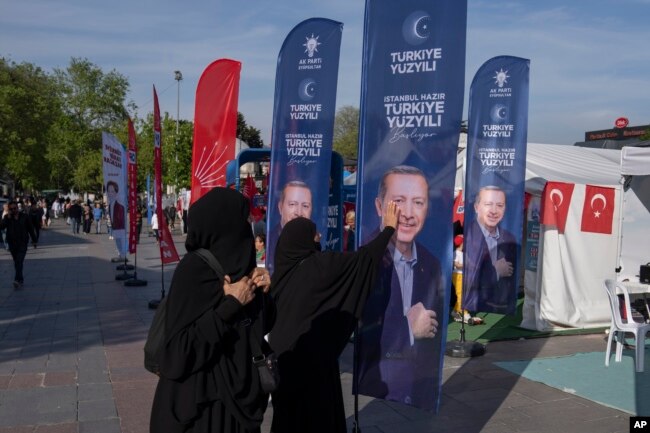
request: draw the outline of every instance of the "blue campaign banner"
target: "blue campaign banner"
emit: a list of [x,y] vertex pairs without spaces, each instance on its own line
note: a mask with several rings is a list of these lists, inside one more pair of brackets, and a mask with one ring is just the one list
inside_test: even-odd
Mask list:
[[499,56],[486,61],[476,73],[470,89],[465,201],[463,300],[462,307],[473,312],[494,312],[504,314],[515,314],[519,277],[522,270],[520,256],[523,232],[524,187],[526,160],[530,61],[526,59],[510,56]]
[[329,184],[336,96],[342,23],[322,18],[312,18],[299,23],[287,36],[280,51],[277,68],[272,135],[270,178],[270,196],[267,221],[267,266],[272,273],[275,247],[281,230],[285,223],[299,216],[312,218],[324,242],[328,233]]
[[359,246],[371,240],[381,228],[381,213],[390,200],[400,204],[401,212],[398,230],[387,250],[376,283],[364,308],[360,332],[356,340],[358,373],[355,379],[355,388],[359,393],[437,411],[439,405],[446,334],[452,261],[452,214],[457,148],[462,116],[466,39],[467,2],[455,0],[366,0],[362,79],[357,210]]

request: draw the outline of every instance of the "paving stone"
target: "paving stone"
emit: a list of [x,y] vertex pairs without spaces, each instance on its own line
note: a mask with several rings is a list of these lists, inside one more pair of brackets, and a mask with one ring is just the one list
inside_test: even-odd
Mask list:
[[42,387],[45,373],[20,373],[12,376],[11,380],[8,387],[10,389],[15,389]]
[[43,385],[47,387],[53,386],[72,385],[76,385],[76,379],[77,375],[76,371],[68,371],[66,372],[46,372],[44,380]]
[[110,419],[89,421],[79,422],[79,433],[121,433],[120,420],[116,418],[114,419]]
[[109,399],[113,397],[113,391],[112,387],[110,383],[93,383],[91,384],[79,384],[78,389],[78,399],[80,402],[84,401],[101,400],[105,400]]
[[79,401],[78,406],[78,418],[80,422],[106,419],[118,417],[115,405],[115,402],[112,398],[105,400]]
[[0,407],[0,426],[15,426],[35,424],[50,424],[77,421],[77,399],[75,386],[60,387],[37,388],[10,390],[3,391],[2,405]]
[[35,429],[34,433],[78,433],[78,422],[72,422],[70,423],[53,424],[41,425],[37,425]]

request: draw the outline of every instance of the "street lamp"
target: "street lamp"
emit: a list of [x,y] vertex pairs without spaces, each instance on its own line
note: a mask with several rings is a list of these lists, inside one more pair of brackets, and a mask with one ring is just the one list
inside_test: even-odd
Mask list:
[[179,167],[178,166],[178,157],[179,135],[179,116],[180,94],[180,82],[183,78],[181,71],[177,70],[174,73],[174,78],[177,82],[177,107],[176,128],[175,165],[176,165],[175,170],[175,184],[176,182],[175,188],[178,184],[177,176]]

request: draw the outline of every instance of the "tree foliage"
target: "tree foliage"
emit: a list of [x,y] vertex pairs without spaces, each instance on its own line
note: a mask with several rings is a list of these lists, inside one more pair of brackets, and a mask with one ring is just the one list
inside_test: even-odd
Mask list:
[[[102,146],[102,131],[110,132],[118,138],[123,145],[128,145],[127,119],[129,112],[137,113],[135,104],[126,100],[129,89],[128,79],[115,70],[106,72],[86,59],[72,58],[66,69],[55,69],[49,74],[33,64],[25,63],[18,64],[0,57],[0,175],[13,179],[17,190],[35,191],[52,188],[82,192],[101,192],[103,183]],[[177,120],[164,113],[162,121],[163,155],[163,183],[189,189],[191,181],[193,122],[186,120]],[[147,174],[153,175],[153,113],[147,113],[144,118],[134,117],[138,148],[138,190],[144,190]],[[237,135],[251,147],[263,147],[259,129],[247,124],[243,115],[238,112]]]
[[264,143],[260,136],[260,130],[251,126],[246,123],[243,113],[238,112],[237,122],[237,126],[236,137],[247,143],[249,147],[254,148],[259,148],[263,147]]
[[63,187],[72,187],[84,191],[101,191],[102,184],[101,143],[101,131],[114,132],[125,130],[127,114],[126,107],[126,97],[129,87],[128,80],[115,70],[106,73],[86,59],[72,58],[69,66],[65,69],[54,69],[54,76],[61,101],[63,114],[54,131],[54,135],[57,139],[48,149],[48,158],[53,167],[58,167],[54,171],[57,180],[63,183]]
[[0,165],[9,177],[14,179],[17,187],[30,189],[41,188],[48,184],[48,163],[45,150],[48,146],[50,133],[61,114],[60,105],[53,80],[42,69],[27,63],[17,64],[0,57],[0,141],[2,149],[0,153]]
[[343,106],[336,113],[334,125],[333,150],[339,152],[344,158],[357,159],[358,148],[359,114],[359,109],[352,106]]

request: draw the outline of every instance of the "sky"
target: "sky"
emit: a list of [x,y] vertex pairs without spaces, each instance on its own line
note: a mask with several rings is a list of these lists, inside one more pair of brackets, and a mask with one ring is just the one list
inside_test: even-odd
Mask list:
[[[164,0],[0,0],[0,56],[12,61],[32,63],[47,71],[68,66],[72,57],[86,58],[106,72],[115,70],[129,79],[130,89],[127,99],[137,104],[139,117],[153,111],[152,84],[157,88],[161,110],[176,118],[178,103],[179,119],[193,120],[196,85],[203,69],[215,60],[228,57],[242,62],[239,107],[248,124],[261,130],[265,144],[270,144],[276,66],[280,47],[290,30],[303,20],[314,17],[330,18],[344,23],[337,94],[337,108],[347,105],[359,107],[364,5],[364,0],[239,0],[194,0],[187,2]],[[485,61],[497,55],[511,55],[531,59],[528,142],[571,145],[584,139],[585,131],[612,128],[617,117],[628,117],[631,126],[650,124],[650,0],[468,0],[468,10],[464,113],[466,118],[469,87],[474,74]],[[179,82],[174,79],[176,69],[181,71],[184,79]]]

